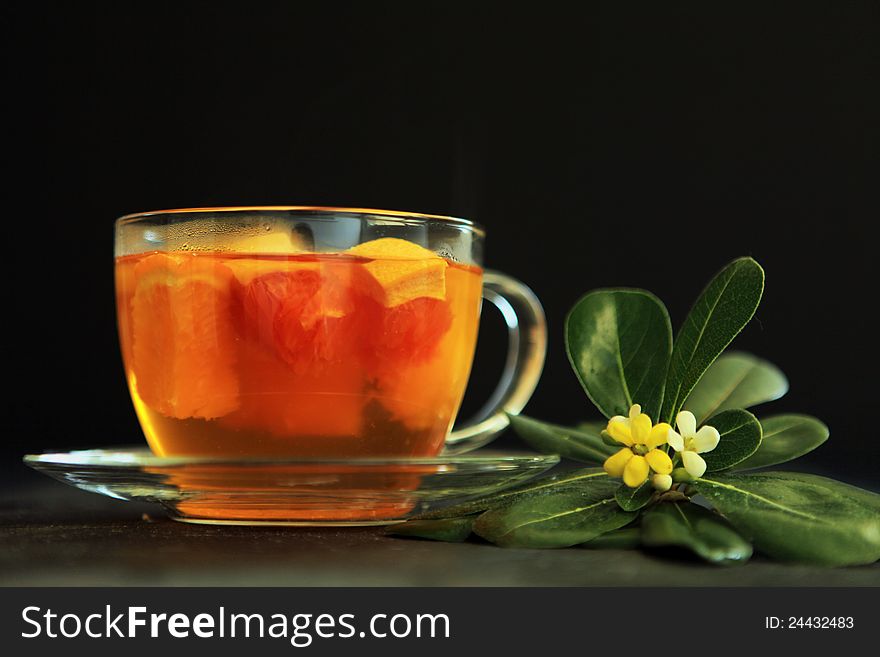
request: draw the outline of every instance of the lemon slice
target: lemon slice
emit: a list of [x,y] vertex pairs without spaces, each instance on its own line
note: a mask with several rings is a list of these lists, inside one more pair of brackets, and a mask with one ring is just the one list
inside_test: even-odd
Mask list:
[[369,259],[362,267],[378,283],[378,301],[387,308],[395,307],[418,298],[432,298],[442,300],[446,298],[446,278],[447,261],[430,250],[408,241],[396,238],[381,238],[360,244],[348,250],[348,253]]

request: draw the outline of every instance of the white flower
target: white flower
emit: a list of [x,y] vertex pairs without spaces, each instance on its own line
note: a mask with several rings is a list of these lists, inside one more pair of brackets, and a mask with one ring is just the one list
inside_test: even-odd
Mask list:
[[688,411],[682,411],[677,415],[676,422],[678,432],[672,429],[668,431],[667,442],[681,457],[683,466],[692,477],[701,477],[705,472],[707,466],[705,460],[699,454],[711,451],[719,444],[720,434],[714,427],[704,426],[697,432],[695,415]]

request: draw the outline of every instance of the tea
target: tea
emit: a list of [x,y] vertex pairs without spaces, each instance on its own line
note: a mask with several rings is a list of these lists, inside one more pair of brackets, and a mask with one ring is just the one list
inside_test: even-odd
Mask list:
[[482,282],[481,269],[449,261],[420,246],[399,239],[385,238],[363,243],[343,253],[298,253],[290,255],[186,251],[145,253],[117,258],[116,272],[120,336],[129,389],[150,446],[157,455],[280,456],[312,457],[431,456],[440,452],[464,393],[476,341]]

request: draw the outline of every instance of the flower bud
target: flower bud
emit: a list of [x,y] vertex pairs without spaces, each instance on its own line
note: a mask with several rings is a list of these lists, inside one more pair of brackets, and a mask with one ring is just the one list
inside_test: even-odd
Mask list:
[[687,471],[684,467],[678,467],[673,470],[671,474],[672,480],[676,483],[688,482],[692,482],[694,479]]
[[668,490],[672,487],[673,480],[671,476],[667,474],[655,474],[652,478],[652,486],[657,490],[663,492]]

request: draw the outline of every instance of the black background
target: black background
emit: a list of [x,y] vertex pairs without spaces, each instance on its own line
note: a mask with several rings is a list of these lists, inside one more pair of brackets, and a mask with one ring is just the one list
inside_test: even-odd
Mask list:
[[[791,393],[772,409],[813,413],[831,425],[833,440],[803,461],[801,466],[876,486],[878,467],[876,254],[878,117],[880,113],[877,4],[844,2],[743,5],[695,3],[530,4],[365,2],[4,3],[4,126],[5,414],[2,448],[7,483],[35,477],[16,464],[22,453],[48,448],[137,442],[141,435],[126,392],[116,340],[112,280],[112,220],[139,210],[228,204],[323,204],[410,210],[470,217],[488,228],[487,263],[532,285],[546,307],[552,336],[544,378],[526,413],[564,423],[595,416],[564,358],[560,321],[573,302],[588,289],[609,285],[645,286],[664,299],[677,326],[707,279],[732,257],[752,254],[768,271],[764,304],[736,345],[774,360],[791,378]],[[504,348],[500,320],[487,314],[467,408],[476,408],[497,377]]]

